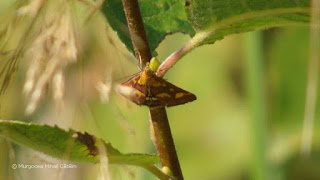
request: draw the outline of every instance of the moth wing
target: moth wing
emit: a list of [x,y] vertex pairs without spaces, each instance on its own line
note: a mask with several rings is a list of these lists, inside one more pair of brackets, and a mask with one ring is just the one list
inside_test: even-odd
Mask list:
[[117,90],[120,94],[138,105],[146,105],[146,98],[147,87],[144,85],[140,85],[138,82],[140,78],[140,74],[132,78],[125,82],[121,83],[121,84]]
[[151,95],[152,93],[159,102],[159,106],[167,106],[169,107],[183,104],[196,100],[196,96],[193,94],[180,88],[161,78],[160,78],[153,74],[152,80],[149,85],[150,87]]
[[195,95],[176,86],[163,79],[158,77],[152,72],[147,69],[136,76],[121,84],[124,88],[118,92],[128,99],[139,105],[145,105],[150,107],[165,106],[169,107],[187,103],[196,100],[196,96]]

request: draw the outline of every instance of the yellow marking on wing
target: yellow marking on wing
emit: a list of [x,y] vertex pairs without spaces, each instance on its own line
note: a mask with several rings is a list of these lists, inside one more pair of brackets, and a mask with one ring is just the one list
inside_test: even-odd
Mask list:
[[156,97],[161,98],[170,97],[172,96],[166,93],[159,93],[161,94],[157,94]]
[[153,87],[160,87],[161,86],[165,87],[168,85],[165,83],[163,83],[159,81],[156,80],[158,79],[152,78],[151,78],[148,83]]
[[[146,70],[142,72],[138,81],[137,82],[138,84],[143,85],[147,85],[151,87],[159,87],[161,86],[165,87],[168,85],[165,83],[163,83],[159,81],[153,77],[152,78],[152,73],[151,75],[149,74],[153,72],[148,72],[148,70]],[[135,83],[136,83],[136,81],[132,81]]]
[[173,92],[175,90],[172,88],[170,88],[169,91]]
[[145,71],[143,72],[142,72],[138,81],[138,84],[142,85],[146,85],[146,83],[148,79],[148,77]]
[[146,97],[146,100],[152,100],[154,101],[159,100],[155,97]]
[[184,93],[176,93],[175,96],[175,98],[180,98],[184,96]]
[[162,85],[161,82],[159,82],[154,79],[152,79],[150,83],[151,86],[154,87],[158,87]]
[[140,90],[135,90],[134,93],[135,94],[139,96],[145,97],[145,94],[139,91]]

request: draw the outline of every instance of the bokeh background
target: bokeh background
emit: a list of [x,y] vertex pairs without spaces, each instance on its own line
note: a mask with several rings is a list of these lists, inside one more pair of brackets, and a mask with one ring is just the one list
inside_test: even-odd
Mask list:
[[[312,148],[310,156],[303,156],[300,152],[307,79],[309,52],[309,27],[304,27],[272,28],[264,31],[227,36],[214,44],[202,46],[189,53],[166,74],[165,79],[176,85],[196,94],[198,99],[191,103],[167,109],[171,127],[183,173],[186,180],[202,179],[207,180],[217,179],[222,180],[270,179],[277,180],[298,180],[302,179],[315,180],[320,179],[319,118],[319,108],[317,108],[313,134]],[[26,71],[30,60],[26,58],[21,58],[18,70],[6,93],[1,98],[0,115],[1,119],[11,119],[58,125],[63,128],[71,128],[91,133],[112,143],[114,147],[125,153],[133,152],[140,153],[157,153],[149,135],[148,111],[146,107],[139,107],[120,96],[113,90],[109,102],[101,102],[95,84],[112,74],[114,86],[139,72],[136,63],[117,38],[115,33],[106,26],[105,18],[97,12],[88,19],[92,9],[83,5],[75,3],[73,14],[75,20],[79,50],[77,63],[69,66],[66,74],[65,103],[63,108],[56,107],[52,101],[50,89],[45,95],[35,113],[29,116],[24,114],[27,103],[22,91]],[[53,169],[12,170],[10,166],[14,163],[30,164],[61,163],[61,161],[51,158],[25,147],[21,147],[0,136],[0,179],[101,179],[100,165],[77,164],[78,168],[69,170]],[[261,92],[261,100],[252,108],[248,86],[250,62],[246,60],[258,51],[259,71],[261,77],[257,85]],[[108,174],[113,179],[156,179],[152,174],[140,168],[121,165],[110,165]],[[162,61],[189,40],[189,36],[178,33],[167,36],[157,49],[158,59]],[[31,19],[25,18],[16,28],[14,34],[5,48],[12,49],[19,43],[19,36]],[[0,0],[0,15],[10,22],[12,2],[8,0]],[[260,119],[252,119],[252,113],[260,109],[265,110]],[[265,159],[259,159],[259,153],[265,153]],[[9,22],[1,21],[0,26],[3,27]],[[252,44],[252,40],[258,44]],[[259,173],[263,174],[262,179]]]

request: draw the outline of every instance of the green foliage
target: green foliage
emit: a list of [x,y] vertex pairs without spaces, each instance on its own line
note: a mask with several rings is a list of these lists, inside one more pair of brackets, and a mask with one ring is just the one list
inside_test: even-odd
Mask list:
[[[273,99],[271,104],[269,105],[268,109],[272,110],[270,114],[273,126],[277,126],[281,123],[286,126],[290,126],[294,125],[301,126],[301,121],[304,111],[304,104],[306,91],[307,67],[308,63],[309,39],[309,28],[302,28],[290,29],[288,28],[284,30],[274,33],[275,37],[270,45],[268,52],[269,59],[268,68],[274,69],[269,73],[273,81],[269,90],[272,94]],[[294,45],[298,43],[298,46]],[[320,95],[320,90],[318,95]]]
[[[188,21],[184,8],[184,0],[160,0],[156,1],[152,0],[140,0],[139,2],[142,16],[144,21],[149,44],[154,56],[155,54],[155,50],[159,44],[165,37],[167,34],[171,34],[177,32],[181,32],[190,34],[194,36],[194,31]],[[133,54],[133,48],[123,8],[121,0],[109,0],[104,3],[102,8],[102,12],[106,17],[110,25],[117,33],[120,39]]]
[[[310,1],[302,0],[285,0],[287,1],[281,0],[271,0],[267,1],[261,0],[245,0],[247,1],[231,0],[224,1],[218,0],[211,0],[207,1],[201,0],[188,0],[190,4],[186,7],[188,14],[188,18],[191,22],[194,28],[198,30],[202,30],[207,28],[211,25],[218,22],[225,20],[225,19],[237,16],[247,13],[259,12],[263,13],[263,10],[271,10],[282,9],[284,10],[290,8],[301,8],[305,7],[306,8],[310,6]],[[283,18],[292,19],[288,16]]]
[[202,44],[212,43],[217,40],[231,34],[279,26],[300,24],[309,22],[309,14],[310,0],[270,0],[266,1],[262,0],[248,0],[244,1],[234,0],[228,0],[224,1],[218,0],[188,0],[188,5],[186,9],[189,20],[197,32],[209,32],[209,35]]
[[[145,0],[139,2],[146,29],[147,35],[152,52],[154,52],[156,48],[166,35],[176,32],[182,32],[193,36],[197,33],[205,32],[205,35],[197,45],[213,43],[217,40],[221,39],[225,36],[232,34],[273,27],[304,24],[309,22],[309,16],[310,0],[272,0],[268,1],[260,0],[247,0],[245,1],[235,0],[163,0],[159,1]],[[132,53],[133,49],[122,5],[121,0],[111,0],[105,2],[102,11],[108,20],[113,29],[117,32],[119,37]]]
[[[57,158],[79,162],[97,163],[100,161],[100,157],[99,153],[95,155],[91,154],[88,144],[86,144],[88,140],[83,141],[79,140],[79,132],[72,130],[65,131],[61,129],[56,126],[53,127],[45,125],[41,125],[16,121],[0,120],[0,134],[6,137],[11,139],[19,144],[23,145]],[[141,166],[143,167],[152,165],[159,162],[160,160],[158,156],[145,154],[122,154],[109,143],[105,142],[98,138],[89,135],[85,138],[94,138],[95,143],[91,145],[99,149],[102,145],[106,150],[109,161],[109,163],[118,164],[123,164]],[[100,144],[97,142],[102,142]]]

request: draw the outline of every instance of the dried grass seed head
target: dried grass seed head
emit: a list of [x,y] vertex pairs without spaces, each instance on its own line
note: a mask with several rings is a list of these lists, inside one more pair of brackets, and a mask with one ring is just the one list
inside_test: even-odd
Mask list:
[[57,13],[49,20],[48,25],[43,24],[41,28],[42,28],[39,34],[35,39],[28,50],[28,53],[31,60],[28,70],[24,87],[24,92],[29,99],[29,101],[25,113],[30,114],[34,112],[39,102],[44,91],[45,86],[51,82],[53,85],[53,99],[57,101],[62,101],[64,93],[64,69],[70,64],[76,62],[78,50],[77,49],[75,36],[69,4],[66,1],[63,9],[62,7],[61,13]]

